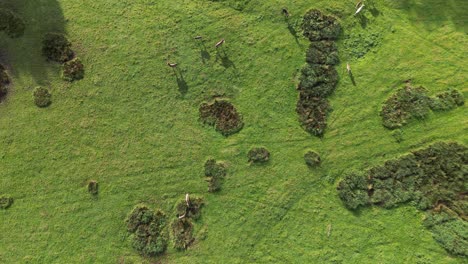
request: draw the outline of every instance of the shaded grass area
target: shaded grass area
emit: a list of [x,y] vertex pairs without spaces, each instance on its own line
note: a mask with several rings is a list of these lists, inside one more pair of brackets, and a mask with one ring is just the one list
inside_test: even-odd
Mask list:
[[[397,145],[389,131],[382,127],[379,113],[382,102],[409,78],[413,84],[428,87],[431,95],[454,87],[466,95],[466,33],[446,15],[434,16],[433,21],[415,20],[412,8],[421,8],[419,1],[402,7],[384,0],[374,2],[379,15],[368,14],[367,28],[382,32],[380,44],[358,59],[342,53],[337,69],[341,79],[331,100],[333,106],[324,139],[313,138],[300,127],[295,110],[297,72],[303,64],[308,41],[292,34],[280,12],[284,5],[291,13],[289,27],[301,32],[294,24],[309,8],[320,8],[339,17],[345,33],[366,31],[359,20],[352,17],[354,1],[295,1],[251,1],[243,6],[242,12],[231,7],[234,1],[90,1],[17,1],[16,10],[27,21],[24,37],[14,41],[0,38],[12,70],[13,91],[6,102],[0,104],[0,193],[7,193],[16,200],[9,209],[0,211],[0,262],[77,263],[149,262],[132,249],[124,222],[127,214],[135,204],[144,203],[174,216],[174,206],[186,192],[206,197],[202,218],[194,224],[194,237],[198,238],[187,252],[179,252],[170,247],[162,261],[169,263],[321,262],[326,263],[463,263],[460,259],[447,255],[422,225],[420,212],[408,206],[389,211],[371,208],[352,214],[340,203],[334,184],[346,170],[367,168],[438,140],[453,140],[467,144],[466,105],[449,112],[431,113],[425,121],[408,124],[404,129],[405,140]],[[60,66],[46,63],[37,45],[46,31],[65,31],[86,68],[86,78],[70,84],[60,80]],[[214,96],[228,97],[243,116],[244,128],[228,138],[198,122],[198,105]],[[219,193],[207,194],[203,164],[210,155],[226,162],[230,170]],[[32,88],[45,83],[52,87],[54,103],[41,110],[32,103]],[[263,145],[273,154],[266,166],[249,166],[245,156],[251,147]],[[322,166],[311,171],[303,161],[303,152],[311,148],[321,154]],[[432,13],[457,14],[460,0],[448,5],[424,5]],[[165,64],[168,59],[177,62],[184,81],[184,95],[179,90],[180,78]],[[87,193],[87,183],[92,179],[99,182],[99,196],[93,197]],[[218,54],[213,46],[220,38],[226,38],[224,51]],[[352,67],[356,85],[346,75],[346,60]],[[203,35],[205,48],[192,38],[197,35]]]

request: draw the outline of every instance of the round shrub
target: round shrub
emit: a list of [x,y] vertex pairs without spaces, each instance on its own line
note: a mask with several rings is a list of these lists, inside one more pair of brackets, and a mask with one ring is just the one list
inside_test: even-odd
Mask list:
[[3,195],[1,196],[0,197],[0,209],[5,209],[9,208],[12,204],[13,202],[13,198],[7,195]]
[[64,63],[62,67],[62,77],[63,79],[71,82],[75,80],[79,80],[83,78],[84,76],[84,67],[80,59],[79,58],[75,58],[65,63]]
[[337,39],[341,31],[341,27],[337,20],[334,17],[325,15],[318,10],[314,9],[307,12],[304,16],[302,24],[303,35],[308,38],[312,41],[325,40],[330,40]]
[[255,147],[257,148],[252,148],[248,153],[248,161],[250,162],[257,163],[261,163],[266,162],[269,160],[270,154],[268,150],[266,148],[262,147]]
[[34,90],[33,95],[35,104],[39,107],[46,107],[51,104],[51,95],[48,90],[47,88],[41,87],[36,87]]
[[431,104],[430,106],[432,110],[437,111],[445,111],[453,109],[464,104],[464,97],[458,90],[452,89],[438,94],[432,99]]
[[304,156],[305,163],[310,167],[316,167],[320,165],[321,161],[319,154],[313,151],[308,151]]
[[324,98],[332,94],[334,91],[338,82],[338,74],[335,68],[330,65],[306,64],[303,68],[301,72],[300,82],[298,89],[303,91],[307,91],[311,95],[317,97],[322,97]]
[[319,64],[334,65],[338,64],[339,60],[337,47],[334,41],[313,41],[310,45],[308,50],[306,54],[306,61],[311,64]]
[[47,33],[44,37],[43,42],[43,46],[42,51],[44,56],[46,56],[48,60],[54,61],[62,63],[68,61],[73,58],[74,54],[71,48],[71,44],[68,40],[63,34],[55,33]]
[[215,192],[220,190],[221,189],[222,181],[226,175],[226,168],[224,164],[219,162],[217,162],[213,159],[210,159],[206,161],[204,166],[205,170],[205,176],[207,177],[206,181],[208,182],[208,191],[211,192]]
[[93,195],[97,195],[98,193],[98,182],[94,180],[92,180],[88,182],[88,192]]
[[216,100],[212,103],[203,103],[200,107],[199,111],[201,120],[203,123],[216,127],[214,128],[225,136],[227,136],[237,132],[242,129],[243,125],[242,117],[237,111],[233,104],[225,100]]
[[21,19],[18,15],[11,11],[6,9],[0,9],[0,31],[5,31],[5,32],[9,37],[14,38],[19,37],[23,35],[25,30],[25,24],[22,18]]

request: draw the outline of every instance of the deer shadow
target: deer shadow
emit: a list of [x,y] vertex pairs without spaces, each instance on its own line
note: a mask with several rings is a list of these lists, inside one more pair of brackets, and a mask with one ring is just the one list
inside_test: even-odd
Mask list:
[[207,50],[206,46],[203,40],[200,40],[198,44],[200,51],[200,56],[202,60],[202,63],[205,64],[206,62],[207,61],[211,59],[211,56]]
[[187,93],[189,88],[187,82],[186,82],[182,73],[179,69],[174,69],[174,72],[176,77],[176,81],[178,86],[178,90],[182,96],[185,96]]

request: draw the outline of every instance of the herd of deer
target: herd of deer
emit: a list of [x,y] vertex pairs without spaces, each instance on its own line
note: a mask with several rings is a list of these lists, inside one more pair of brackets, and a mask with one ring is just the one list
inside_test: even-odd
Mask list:
[[[356,5],[356,11],[354,15],[356,15],[360,12],[361,12],[364,7],[363,1],[359,1]],[[288,10],[286,8],[282,8],[282,15],[283,15],[287,18],[289,18],[290,14]],[[223,38],[215,44],[215,48],[217,48],[221,46],[225,43],[225,39]],[[176,63],[171,63],[168,61],[167,60],[167,65],[172,68],[174,69],[176,68],[178,64]],[[346,66],[346,67],[348,74],[351,74],[351,68],[348,62]],[[197,36],[193,38],[197,40],[201,40],[204,38],[201,36]]]

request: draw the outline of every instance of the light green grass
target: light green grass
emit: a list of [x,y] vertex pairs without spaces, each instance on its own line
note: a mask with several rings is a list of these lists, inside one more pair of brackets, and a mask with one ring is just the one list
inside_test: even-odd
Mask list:
[[[6,3],[26,19],[28,27],[23,38],[12,40],[0,34],[0,52],[12,71],[13,85],[11,95],[0,107],[0,193],[7,193],[16,199],[11,208],[0,211],[0,263],[119,263],[151,262],[140,257],[131,247],[123,219],[135,204],[144,202],[175,217],[174,205],[188,192],[205,197],[206,203],[196,229],[198,240],[187,252],[178,252],[171,248],[162,261],[169,263],[463,263],[462,259],[449,256],[422,225],[423,214],[410,206],[389,210],[370,208],[354,213],[344,208],[335,191],[336,182],[346,170],[367,168],[438,140],[454,140],[468,145],[466,105],[449,112],[432,114],[426,121],[412,122],[403,128],[404,141],[398,144],[382,125],[379,115],[381,103],[408,78],[416,85],[423,85],[433,94],[453,87],[468,96],[466,76],[467,18],[462,0],[443,1],[374,0],[379,16],[369,14],[366,29],[353,17],[355,1],[250,0],[241,12],[232,8],[236,1],[180,0],[123,0],[37,1],[17,0]],[[337,66],[341,82],[330,100],[333,108],[324,138],[319,139],[308,134],[299,126],[295,109],[298,94],[295,88],[296,74],[304,62],[308,42],[299,35],[296,42],[279,13],[283,6],[288,6],[294,22],[312,7],[339,15],[346,35],[352,32],[378,31],[383,35],[380,44],[359,60],[342,52],[342,63]],[[60,79],[60,66],[46,63],[40,52],[41,36],[47,31],[66,31],[86,69],[85,79],[68,85]],[[243,115],[245,126],[240,132],[227,138],[198,122],[198,105],[218,94],[228,97]],[[228,163],[228,175],[220,193],[209,195],[203,176],[203,163],[209,156]],[[33,105],[32,89],[38,85],[51,86],[53,104],[45,110]],[[265,146],[272,154],[268,165],[249,166],[246,154],[252,146]],[[181,94],[174,74],[165,64],[167,58],[178,63],[188,87],[187,94]],[[322,154],[323,166],[313,171],[304,164],[303,155],[310,148]],[[226,39],[225,50],[231,62],[217,60],[214,45],[221,37]],[[86,181],[96,179],[100,185],[99,197],[95,200],[87,193]],[[203,35],[210,58],[203,63],[195,35]],[[357,85],[353,86],[346,73],[347,60],[351,65]],[[327,238],[327,225],[332,227],[331,235]],[[343,38],[338,46],[343,50]]]

